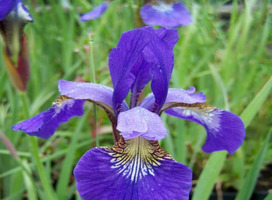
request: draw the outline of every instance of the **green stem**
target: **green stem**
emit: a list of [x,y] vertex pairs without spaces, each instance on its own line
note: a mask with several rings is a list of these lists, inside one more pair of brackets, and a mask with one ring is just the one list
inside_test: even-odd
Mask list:
[[37,199],[36,194],[36,190],[37,192],[36,186],[31,174],[29,172],[26,168],[27,164],[23,165],[18,153],[16,149],[9,139],[0,129],[0,140],[4,145],[11,156],[17,161],[18,165],[20,165],[23,171],[22,172],[24,176],[24,180],[25,182],[28,195],[28,198],[31,200],[35,200]]
[[[42,163],[39,155],[39,151],[37,139],[36,137],[29,137],[30,146],[31,150],[33,156],[32,156],[36,169],[37,167],[39,177],[41,181],[41,183],[44,189],[47,199],[51,200],[55,200],[56,198],[52,185],[50,184],[49,177],[46,175],[44,167]],[[28,100],[26,94],[27,93],[21,93],[20,95],[23,108],[26,117],[28,118],[30,117],[29,112]]]
[[[89,59],[90,59],[89,65],[90,69],[90,81],[94,83],[96,82],[95,77],[95,66],[94,61],[93,44],[92,35],[90,34],[89,38],[90,42],[90,46],[89,44],[90,50],[90,55]],[[97,117],[96,106],[97,105],[93,104],[94,121],[94,127],[96,139],[96,145],[98,148],[99,144],[99,140],[97,128]]]
[[57,187],[56,188],[59,199],[63,200],[67,199],[67,189],[69,186],[69,182],[72,171],[74,165],[75,159],[75,154],[79,137],[80,133],[81,132],[87,117],[89,109],[81,118],[78,122],[77,125],[75,132],[76,133],[72,136],[71,137],[71,141],[64,159],[60,174],[58,181]]

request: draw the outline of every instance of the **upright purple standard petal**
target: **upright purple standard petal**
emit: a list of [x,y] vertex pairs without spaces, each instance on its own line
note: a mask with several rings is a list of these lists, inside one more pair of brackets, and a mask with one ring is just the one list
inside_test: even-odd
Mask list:
[[53,135],[55,131],[59,126],[60,124],[68,121],[71,117],[75,116],[79,116],[83,115],[83,107],[84,101],[80,100],[74,100],[68,99],[68,100],[64,98],[63,96],[64,100],[60,100],[55,102],[52,107],[45,111],[29,119],[19,123],[13,126],[12,127],[13,130],[23,131],[32,136],[42,137],[40,138],[46,139]]
[[139,61],[139,57],[146,46],[148,45],[152,38],[152,31],[150,31],[151,27],[145,27],[143,28],[134,30],[123,33],[118,44],[116,48],[111,51],[109,57],[109,67],[114,88],[113,101],[114,110],[117,115],[120,111],[120,106],[121,102],[125,99],[130,90],[132,85],[136,78],[135,75],[137,74],[133,74],[131,70],[135,65],[135,63],[140,64],[144,63]]
[[175,27],[187,25],[193,22],[193,21],[189,12],[186,8],[182,3],[176,3],[170,4],[163,2],[159,1],[159,2],[153,5],[146,5],[142,7],[140,13],[143,20],[145,24],[152,25],[158,25],[166,27]]
[[153,93],[155,97],[154,109],[153,112],[159,113],[158,112],[161,108],[163,105],[166,99],[171,76],[174,63],[174,58],[173,49],[169,47],[166,43],[157,37],[156,37],[150,44],[147,49],[146,60],[153,63],[152,72],[152,77],[151,88]]
[[169,49],[173,50],[173,49],[179,38],[178,35],[178,31],[174,29],[160,28],[155,30],[157,35],[158,35],[158,37],[168,45]]
[[81,14],[80,20],[83,22],[89,21],[89,20],[98,18],[99,17],[107,10],[109,4],[108,2],[104,2],[102,3],[98,6],[94,8],[94,9],[89,12],[82,15]]
[[102,200],[106,199],[117,200],[123,199],[130,200],[156,200],[188,200],[191,187],[191,181],[192,175],[191,170],[184,165],[173,160],[169,154],[159,147],[158,142],[146,140],[140,137],[138,137],[131,140],[125,141],[121,139],[113,148],[94,148],[85,153],[78,163],[74,171],[74,173],[77,183],[77,189],[81,197],[85,200]]
[[178,35],[176,30],[168,30],[164,29],[156,31],[151,27],[144,27],[123,34],[116,48],[111,51],[109,58],[109,65],[114,88],[113,101],[114,110],[117,115],[120,111],[120,104],[125,98],[129,92],[130,88],[132,91],[132,100],[131,107],[135,106],[137,102],[137,97],[145,85],[152,79],[151,88],[156,98],[156,107],[159,109],[163,104],[167,95],[167,91],[173,67],[173,47],[178,39]]
[[146,139],[151,140],[160,140],[164,138],[167,134],[167,131],[163,124],[163,123],[161,119],[158,115],[147,110],[141,107],[136,107],[125,112],[121,112],[118,117],[118,122],[117,129],[122,133],[120,133],[124,138],[126,140],[134,138],[140,136]]
[[144,56],[142,55],[140,55],[137,62],[136,62],[135,66],[132,70],[132,74],[133,74],[135,78],[134,82],[131,87],[131,93],[130,104],[130,108],[135,107],[137,104],[138,98],[142,91],[146,85],[151,79],[151,70],[152,64],[145,61]]
[[14,2],[14,0],[0,0],[0,21],[12,10]]
[[203,147],[203,151],[210,153],[215,151],[226,150],[232,154],[241,146],[243,141],[245,137],[245,128],[243,123],[241,119],[236,115],[230,112],[209,106],[205,104],[198,103],[196,104],[189,104],[178,107],[168,109],[164,112],[167,114],[198,123],[204,126],[207,132],[207,138],[205,143]]

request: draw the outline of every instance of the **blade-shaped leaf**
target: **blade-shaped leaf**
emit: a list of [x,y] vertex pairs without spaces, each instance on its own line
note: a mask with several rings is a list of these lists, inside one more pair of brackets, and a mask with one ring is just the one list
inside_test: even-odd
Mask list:
[[[227,152],[216,152],[212,154],[207,162],[205,167],[201,174],[192,199],[195,200],[201,199],[204,200],[208,199],[214,185],[221,170],[223,166],[223,164],[226,158]],[[241,115],[241,117],[245,125],[245,127],[247,127],[256,114],[263,104],[272,88],[272,76],[267,82],[262,89],[250,103]]]
[[267,135],[263,145],[256,158],[252,166],[251,167],[249,172],[246,178],[245,179],[243,184],[235,199],[236,200],[238,200],[249,199],[254,189],[258,176],[259,172],[265,156],[269,143],[272,131],[272,127]]
[[264,200],[272,200],[272,192],[268,194]]

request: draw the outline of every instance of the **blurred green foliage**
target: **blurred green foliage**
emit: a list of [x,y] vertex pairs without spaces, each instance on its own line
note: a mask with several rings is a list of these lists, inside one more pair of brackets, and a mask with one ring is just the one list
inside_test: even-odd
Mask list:
[[[27,2],[28,7],[34,19],[34,24],[28,24],[25,30],[28,36],[31,66],[31,76],[28,88],[27,94],[20,94],[12,87],[5,69],[0,48],[0,130],[7,136],[18,152],[20,158],[14,159],[5,147],[0,142],[0,198],[5,200],[18,199],[80,199],[76,192],[75,181],[71,172],[78,159],[89,149],[95,146],[95,139],[93,133],[94,118],[91,105],[87,104],[84,117],[76,117],[61,126],[53,137],[47,140],[33,139],[26,134],[12,131],[10,127],[18,122],[47,109],[58,96],[57,85],[58,79],[75,80],[79,78],[87,81],[91,80],[90,65],[94,61],[96,82],[106,85],[111,86],[108,64],[108,55],[111,49],[116,46],[122,33],[135,27],[136,6],[132,0],[125,3],[119,0],[113,1],[103,16],[98,19],[83,23],[79,19],[80,13],[87,12],[102,1],[73,0],[53,1],[32,0]],[[194,1],[190,0],[185,2],[191,12],[194,20],[193,24],[178,29],[180,39],[174,49],[175,57],[175,64],[170,87],[182,88],[186,89],[191,85],[195,86],[198,92],[202,90],[207,97],[207,103],[224,109],[228,109],[237,114],[241,114],[268,81],[272,72],[272,46],[271,13],[269,9],[269,1],[258,2],[255,6],[255,1],[249,1],[239,9],[237,3],[233,1],[232,10],[229,18],[221,18],[218,14],[219,7],[228,1]],[[252,108],[254,119],[248,124],[246,139],[241,148],[233,155],[228,155],[219,176],[216,176],[216,185],[221,185],[219,190],[239,190],[264,142],[272,121],[271,115],[272,109],[271,93],[268,93],[258,108]],[[205,139],[205,130],[196,124],[169,117],[163,115],[163,119],[168,128],[169,136],[160,143],[178,161],[182,162],[192,168],[194,173],[194,184],[198,179],[210,156],[201,151],[201,147]],[[102,109],[98,108],[97,117],[98,128],[100,133],[99,142],[101,146],[112,146],[113,142],[111,134],[110,123]],[[272,162],[272,146],[269,142],[266,154],[262,162],[262,166]],[[94,59],[90,60],[91,56],[89,51],[83,46],[88,46],[92,42]],[[271,86],[267,90],[271,92]]]

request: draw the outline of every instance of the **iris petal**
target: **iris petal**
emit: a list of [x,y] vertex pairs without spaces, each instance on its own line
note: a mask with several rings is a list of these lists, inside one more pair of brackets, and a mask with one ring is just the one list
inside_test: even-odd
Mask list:
[[173,50],[174,47],[178,40],[178,32],[176,30],[172,29],[161,28],[159,29],[155,29],[156,32],[158,37],[168,45],[169,49]]
[[63,80],[59,80],[58,84],[59,92],[63,95],[67,96],[74,99],[78,99],[91,100],[96,102],[100,102],[104,104],[106,104],[112,107],[112,101],[113,89],[110,87],[99,84],[91,83],[79,82],[75,82]]
[[33,20],[33,18],[31,15],[28,10],[22,2],[21,0],[1,0],[0,3],[0,20],[4,19],[6,16],[9,23],[13,20],[17,23],[19,20],[21,24],[34,21]]
[[153,67],[151,69],[151,77],[152,79],[151,88],[155,98],[154,106],[152,111],[158,113],[161,108],[166,100],[168,88],[170,81],[173,67],[174,63],[174,59],[173,48],[178,40],[178,31],[171,29],[160,28],[162,29],[155,30],[157,37],[154,37],[150,44],[146,47],[144,51],[146,61],[153,64]]
[[131,108],[136,106],[137,105],[137,101],[139,96],[146,85],[151,79],[151,75],[150,71],[152,66],[152,64],[148,63],[144,60],[143,55],[140,55],[138,60],[135,66],[132,70],[133,75],[135,76],[135,80],[131,87],[131,91],[130,106]]
[[[164,111],[165,109],[169,108],[178,103],[184,103],[188,104],[201,103],[205,102],[206,99],[204,94],[202,92],[198,93],[193,93],[195,92],[195,88],[192,86],[191,85],[190,89],[186,90],[174,88],[169,88],[168,91],[167,97],[163,106],[160,112]],[[148,94],[139,105],[149,110],[153,110],[153,106],[155,101],[155,98],[153,94],[151,92],[149,95]]]
[[15,1],[11,0],[1,0],[0,3],[0,20],[1,20],[11,11],[13,7],[13,2]]
[[[113,89],[110,87],[105,86],[100,84],[91,83],[77,82],[66,81],[64,80],[60,80],[58,84],[59,90],[61,94],[69,97],[75,99],[92,101],[91,102],[103,108],[107,114],[113,125],[116,126],[116,118],[112,107],[112,103]],[[128,110],[128,106],[124,100],[121,105],[122,110]]]
[[245,130],[244,125],[242,121],[238,116],[233,113],[227,111],[212,107],[208,105],[200,103],[195,104],[189,104],[179,105],[179,107],[172,108],[165,110],[166,114],[170,115],[195,122],[200,124],[206,128],[207,134],[207,138],[205,143],[202,149],[206,152],[209,153],[216,151],[225,150],[232,154],[241,146],[243,141],[245,137]]
[[152,42],[150,46],[151,46],[150,50],[148,54],[149,57],[152,57],[152,61],[154,64],[152,70],[152,77],[151,88],[155,98],[154,112],[158,112],[161,108],[165,101],[167,96],[167,93],[171,77],[173,65],[174,63],[174,56],[172,50],[169,50],[167,46],[163,42],[158,39],[155,40],[157,41]]
[[77,189],[81,197],[86,200],[94,200],[107,199],[118,200],[122,199],[131,200],[154,200],[152,199],[161,200],[167,199],[176,200],[185,200],[189,199],[189,194],[191,187],[191,181],[192,175],[191,170],[184,165],[173,160],[169,154],[158,146],[158,142],[146,140],[140,137],[138,137],[131,140],[125,141],[122,139],[112,148],[94,148],[85,153],[78,163],[74,171],[74,173],[77,183]]
[[111,51],[109,58],[109,65],[114,88],[113,101],[114,110],[117,115],[120,111],[120,104],[125,98],[132,88],[132,106],[136,106],[137,96],[141,90],[147,83],[150,79],[152,80],[151,87],[152,90],[155,95],[157,111],[162,105],[167,95],[167,91],[171,76],[173,65],[173,47],[178,39],[178,34],[176,30],[169,30],[163,29],[159,31],[155,31],[152,27],[145,27],[133,30],[123,34],[116,48]]
[[98,6],[94,8],[94,9],[89,12],[82,15],[81,14],[80,20],[83,22],[89,21],[89,20],[98,18],[99,17],[107,10],[109,4],[108,2],[104,2],[102,3]]
[[187,25],[193,22],[193,21],[189,12],[185,6],[181,3],[168,4],[163,2],[153,5],[146,5],[142,7],[140,13],[143,20],[145,24],[152,25],[158,25],[167,27],[171,27],[175,28],[175,27]]
[[141,107],[136,107],[125,112],[121,112],[118,117],[118,123],[117,128],[121,133],[119,134],[123,136],[125,140],[131,139],[139,136],[140,134],[143,138],[151,140],[158,140],[162,139],[167,135],[167,131],[163,124],[163,123],[161,119],[158,115],[147,110]]
[[40,138],[46,139],[53,135],[56,129],[58,128],[60,124],[68,121],[71,117],[76,116],[82,116],[83,114],[83,107],[84,101],[80,100],[74,100],[68,99],[65,97],[61,96],[61,98],[56,101],[52,106],[52,107],[45,111],[29,119],[19,123],[13,126],[12,127],[13,130],[18,130],[23,131],[27,133],[32,136],[42,137]]
[[149,43],[153,36],[151,27],[143,27],[143,28],[132,30],[122,34],[122,35],[118,43],[117,47],[112,50],[109,55],[109,67],[113,84],[114,89],[118,83],[119,83],[120,79],[126,75],[126,73],[129,73],[131,69],[138,59],[139,56],[148,43]]
[[142,53],[143,49],[148,45],[152,38],[152,31],[150,31],[151,27],[144,27],[144,28],[132,30],[127,32],[122,35],[118,44],[116,48],[111,51],[109,57],[109,67],[113,84],[114,90],[113,99],[114,109],[115,113],[119,113],[120,105],[127,95],[132,85],[135,80],[135,76],[130,69],[132,69]]

